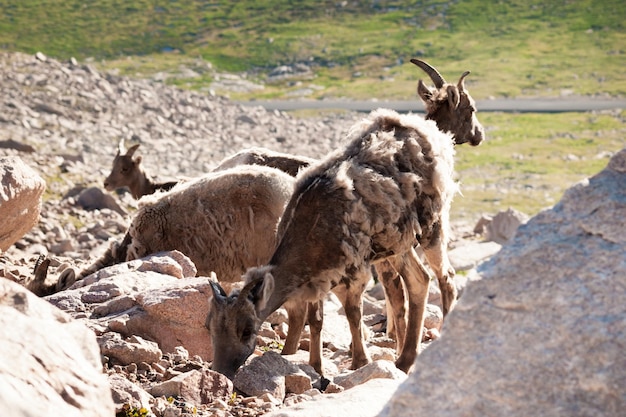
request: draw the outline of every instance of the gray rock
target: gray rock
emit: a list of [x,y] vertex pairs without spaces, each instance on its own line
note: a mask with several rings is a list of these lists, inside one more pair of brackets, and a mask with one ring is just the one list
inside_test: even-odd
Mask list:
[[382,379],[372,379],[363,384],[342,392],[313,396],[310,400],[301,402],[265,415],[267,417],[336,417],[340,416],[361,417],[372,417],[377,416],[385,404],[392,396],[400,384],[402,380]]
[[124,376],[120,374],[112,374],[107,377],[111,388],[112,395],[115,406],[115,412],[119,412],[123,410],[123,406],[127,404],[133,407],[149,409],[152,396],[138,385],[130,381]]
[[528,220],[528,216],[520,211],[510,208],[508,210],[497,213],[485,227],[485,241],[492,241],[501,244],[505,244],[513,239],[519,226],[527,222]]
[[469,241],[449,251],[449,257],[452,265],[457,272],[466,271],[476,267],[480,263],[488,259],[500,250],[502,244],[492,241],[481,242],[477,241]]
[[157,344],[135,335],[123,339],[118,333],[112,332],[108,332],[97,338],[100,347],[101,353],[109,358],[114,359],[116,363],[123,365],[128,365],[132,363],[139,363],[144,362],[149,364],[158,362],[161,359],[162,353]]
[[332,381],[346,389],[349,389],[362,384],[372,379],[382,378],[402,380],[406,379],[406,374],[395,367],[393,362],[386,360],[377,360],[349,373],[336,376]]
[[436,415],[441,416],[476,415],[541,416],[620,416],[626,408],[626,396],[623,388],[626,384],[626,357],[623,350],[626,339],[626,311],[624,278],[626,271],[626,148],[614,156],[605,170],[569,189],[557,205],[540,213],[519,229],[513,241],[478,269],[483,279],[471,283],[455,309],[448,317],[442,338],[418,357],[414,371],[379,415],[383,417]]
[[46,187],[44,180],[19,157],[1,157],[0,162],[0,220],[0,252],[5,251],[34,226],[38,222],[41,206],[41,197]]
[[150,394],[156,397],[160,396],[171,397],[182,397],[195,404],[205,404],[213,402],[217,398],[224,400],[228,400],[233,392],[233,384],[228,378],[221,374],[210,370],[193,370],[176,376],[167,381],[154,385],[150,390]]
[[273,351],[267,351],[262,355],[253,358],[236,373],[233,382],[235,387],[239,390],[251,396],[259,396],[265,393],[269,393],[280,401],[284,400],[286,392],[285,379],[286,375],[294,374],[309,378],[303,371],[279,354]]
[[209,334],[204,326],[211,292],[208,278],[184,278],[186,274],[195,273],[195,267],[187,257],[176,251],[158,254],[106,268],[77,282],[67,290],[45,297],[49,302],[76,317],[89,316],[93,319],[87,323],[98,331],[112,330],[124,336],[134,335],[156,342],[163,352],[175,352],[177,347],[181,345],[192,355],[198,355],[206,360],[212,359],[212,347]]
[[103,192],[100,188],[94,187],[90,187],[82,191],[81,191],[76,200],[76,204],[86,210],[95,210],[110,209],[122,215],[126,215],[125,210],[121,208],[112,196]]
[[114,407],[109,385],[102,369],[96,336],[85,326],[18,285],[5,279],[0,279],[0,373],[0,409],[3,415],[31,417],[41,416],[62,417],[108,417],[114,415]]

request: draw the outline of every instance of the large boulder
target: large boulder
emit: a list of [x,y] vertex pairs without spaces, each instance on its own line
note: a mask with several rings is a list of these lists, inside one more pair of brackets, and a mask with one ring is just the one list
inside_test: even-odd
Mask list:
[[592,415],[619,416],[626,410],[626,356],[624,352],[626,339],[626,148],[612,158],[607,168],[597,175],[573,186],[553,208],[542,212],[520,227],[514,240],[477,270],[483,279],[469,285],[456,308],[448,317],[442,338],[418,357],[414,371],[379,415],[383,417],[503,415],[510,416],[587,416]]
[[[136,336],[157,343],[162,352],[174,352],[177,346],[183,346],[192,355],[198,355],[205,360],[212,360],[213,354],[210,336],[204,325],[212,291],[207,277],[194,277],[197,270],[189,258],[177,251],[168,251],[105,268],[77,282],[67,290],[45,297],[49,302],[76,318],[90,318],[86,323],[105,339],[100,342],[104,346],[119,346],[123,344],[126,348],[116,348],[115,351],[130,349],[138,353],[147,349],[138,349],[136,341],[120,340],[103,335],[107,332],[115,332],[126,338]],[[116,358],[123,363],[128,361],[116,354]]]
[[101,366],[100,353],[95,334],[85,326],[45,301],[38,298],[19,284],[0,278],[0,365],[0,415],[22,417],[56,416],[63,417],[109,417],[115,414],[110,386]]
[[1,157],[0,162],[0,252],[5,251],[34,226],[38,222],[41,206],[41,197],[46,187],[45,181],[31,168],[18,157]]

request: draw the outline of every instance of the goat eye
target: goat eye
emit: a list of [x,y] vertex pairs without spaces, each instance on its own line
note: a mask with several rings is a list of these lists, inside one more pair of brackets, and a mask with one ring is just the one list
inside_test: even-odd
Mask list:
[[247,327],[243,329],[241,336],[241,340],[243,341],[247,341],[253,334],[253,330],[251,329],[253,328]]

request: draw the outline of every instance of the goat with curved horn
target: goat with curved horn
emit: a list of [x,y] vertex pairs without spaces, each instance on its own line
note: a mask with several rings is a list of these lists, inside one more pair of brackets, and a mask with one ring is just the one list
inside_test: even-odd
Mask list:
[[471,72],[466,70],[461,76],[457,84],[447,83],[441,74],[434,67],[423,61],[415,58],[410,61],[427,73],[435,85],[434,89],[428,86],[420,79],[418,83],[417,93],[424,103],[427,119],[435,121],[441,131],[452,133],[455,144],[469,143],[474,146],[480,144],[484,138],[484,129],[476,117],[476,108],[474,99],[471,97],[464,84],[465,77]]
[[415,58],[410,60],[414,64],[419,67],[427,73],[437,88],[441,88],[446,82],[442,75],[433,67],[427,63],[421,60]]

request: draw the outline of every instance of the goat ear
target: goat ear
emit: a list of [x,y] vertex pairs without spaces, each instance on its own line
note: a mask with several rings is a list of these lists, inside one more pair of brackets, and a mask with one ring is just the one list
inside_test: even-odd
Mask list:
[[433,91],[428,87],[424,84],[422,80],[419,80],[418,83],[417,91],[418,95],[424,102],[428,102],[431,101],[433,95]]
[[[255,279],[246,285],[246,287],[250,286],[249,291],[247,294],[247,298],[254,304],[257,315],[265,308],[270,297],[274,290],[274,279],[271,273],[267,272],[263,277]],[[246,292],[242,289],[242,293]]]
[[450,85],[447,87],[448,99],[451,108],[455,110],[458,106],[460,101],[460,93],[457,87],[458,86]]
[[132,156],[136,150],[137,150],[140,145],[141,144],[136,144],[132,146],[131,146],[126,153],[127,156]]

